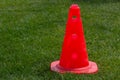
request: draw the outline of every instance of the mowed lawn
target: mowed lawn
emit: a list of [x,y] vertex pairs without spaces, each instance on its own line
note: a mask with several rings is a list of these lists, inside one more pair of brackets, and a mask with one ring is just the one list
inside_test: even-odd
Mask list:
[[[120,0],[0,0],[0,80],[120,80]],[[80,6],[81,10],[81,15],[83,22],[84,30],[89,58],[89,60],[95,61],[98,64],[99,70],[97,74],[85,74],[79,75],[67,73],[68,74],[61,74],[50,71],[50,63],[55,60],[58,60],[60,56],[61,48],[63,40],[66,22],[69,8],[72,3],[76,3]]]

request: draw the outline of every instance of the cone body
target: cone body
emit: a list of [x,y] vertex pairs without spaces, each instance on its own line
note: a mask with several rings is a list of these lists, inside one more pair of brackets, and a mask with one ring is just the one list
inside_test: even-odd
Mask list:
[[70,7],[70,8],[68,16],[68,20],[66,26],[66,30],[63,43],[62,50],[61,54],[60,59],[59,61],[55,61],[51,63],[51,70],[54,71],[62,73],[66,72],[77,73],[92,73],[97,72],[98,69],[96,63],[93,62],[88,60],[87,50],[86,48],[86,44],[84,36],[83,28],[82,23],[82,21],[80,17],[80,9],[78,5],[74,4]]
[[63,44],[61,56],[60,61],[60,66],[64,67],[65,68],[79,68],[84,67],[89,65],[87,53],[86,49],[86,45],[84,37],[83,29],[82,25],[82,21],[80,17],[80,10],[78,6],[74,5],[72,6],[71,7],[69,11],[68,20],[66,26],[66,31]]

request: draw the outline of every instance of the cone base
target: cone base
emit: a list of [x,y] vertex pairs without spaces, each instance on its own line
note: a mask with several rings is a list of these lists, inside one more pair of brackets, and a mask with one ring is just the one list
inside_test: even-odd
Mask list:
[[95,62],[89,61],[89,65],[85,67],[81,68],[67,69],[64,68],[59,65],[59,60],[57,61],[55,61],[51,63],[51,70],[57,72],[62,73],[66,73],[66,72],[70,73],[81,74],[89,74],[96,73],[98,70],[97,64]]

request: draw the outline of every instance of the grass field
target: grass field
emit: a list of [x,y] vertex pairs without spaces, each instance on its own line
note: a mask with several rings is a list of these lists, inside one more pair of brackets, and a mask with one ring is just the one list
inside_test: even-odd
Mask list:
[[[119,80],[120,78],[120,1],[118,0],[0,0],[0,80]],[[61,74],[53,72],[50,71],[50,63],[55,60],[58,60],[60,55],[64,34],[65,26],[67,18],[68,10],[70,6],[73,3],[77,3],[81,8],[81,14],[83,22],[84,27],[84,31],[86,39],[87,46],[89,58],[89,60],[95,61],[98,65],[100,71],[96,74],[83,75],[69,74],[71,73],[65,74]]]

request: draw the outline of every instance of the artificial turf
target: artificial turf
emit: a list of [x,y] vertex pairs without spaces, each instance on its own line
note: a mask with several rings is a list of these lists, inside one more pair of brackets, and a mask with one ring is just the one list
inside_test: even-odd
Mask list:
[[[120,1],[118,0],[63,0],[0,0],[0,80],[119,80],[120,78],[120,24]],[[79,75],[67,73],[68,74],[61,74],[50,71],[50,63],[55,60],[58,60],[60,55],[64,34],[66,22],[68,16],[68,10],[71,4],[74,4],[72,3],[76,3],[80,6],[81,10],[81,15],[83,22],[84,30],[89,58],[89,60],[95,61],[98,64],[99,70],[97,74],[85,74]]]

